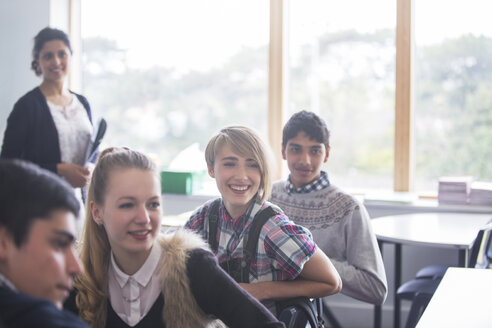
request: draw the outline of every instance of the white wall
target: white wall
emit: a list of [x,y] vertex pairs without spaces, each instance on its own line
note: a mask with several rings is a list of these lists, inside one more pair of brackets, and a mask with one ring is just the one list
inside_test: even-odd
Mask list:
[[7,118],[17,99],[39,84],[41,81],[30,68],[32,57],[33,38],[41,29],[47,26],[56,27],[67,31],[68,25],[68,0],[0,0],[0,39],[2,43],[2,50],[0,54],[0,135],[2,141]]

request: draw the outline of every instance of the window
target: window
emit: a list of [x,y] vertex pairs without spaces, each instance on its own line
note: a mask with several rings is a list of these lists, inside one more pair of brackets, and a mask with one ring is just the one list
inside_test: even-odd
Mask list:
[[338,2],[290,0],[288,36],[288,101],[286,118],[298,111],[304,109],[316,112],[325,120],[331,133],[331,148],[330,157],[326,166],[332,180],[338,185],[345,187],[381,188],[392,189],[393,159],[395,62],[395,0],[380,0],[374,1],[354,0]]
[[469,1],[417,0],[415,6],[415,56],[415,107],[416,169],[415,190],[437,189],[437,177],[445,175],[471,175],[483,180],[492,180],[492,103],[492,28],[489,15],[492,5],[487,1],[475,0]]
[[[268,132],[276,135],[287,118],[296,111],[306,109],[316,112],[325,119],[331,132],[331,154],[326,167],[334,183],[345,188],[406,190],[413,185],[416,190],[437,190],[436,181],[439,176],[469,174],[484,180],[492,180],[492,103],[490,93],[492,70],[492,29],[487,16],[492,6],[488,1],[428,0],[349,0],[340,2],[289,0],[217,0],[109,1],[83,0],[82,6],[83,70],[83,93],[87,95],[96,114],[104,117],[110,122],[106,144],[127,145],[156,154],[165,167],[184,148],[196,142],[202,151],[211,135],[225,125],[238,123],[256,128],[266,141]],[[268,68],[270,4],[276,32],[280,16],[286,24],[282,40],[287,40],[284,49],[285,67],[275,67],[275,75]],[[268,95],[268,74],[284,80],[284,88],[273,87]],[[404,40],[415,30],[415,48]],[[278,46],[282,33],[273,33],[273,43]],[[283,123],[279,118],[278,104],[284,104]],[[415,50],[411,68],[410,49]],[[115,11],[120,14],[109,17],[106,13]],[[394,56],[403,49],[404,58]],[[269,96],[275,105],[268,108]]]
[[[107,1],[83,0],[82,4],[83,90],[97,115],[105,117],[108,122],[108,132],[105,143],[109,145],[127,145],[146,152],[154,153],[166,167],[182,149],[197,142],[202,151],[210,137],[222,127],[231,124],[240,124],[253,127],[266,137],[267,127],[268,53],[269,3],[262,0],[250,0],[245,7],[243,0],[128,1],[116,0]],[[198,165],[205,165],[204,159],[199,159]]]

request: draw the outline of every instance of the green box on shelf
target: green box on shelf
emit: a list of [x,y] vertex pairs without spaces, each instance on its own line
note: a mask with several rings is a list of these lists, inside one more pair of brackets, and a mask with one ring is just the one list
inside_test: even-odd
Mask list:
[[197,191],[201,186],[203,176],[203,172],[191,172],[169,171],[161,171],[161,187],[163,193],[184,194],[188,195],[193,193],[193,191]]

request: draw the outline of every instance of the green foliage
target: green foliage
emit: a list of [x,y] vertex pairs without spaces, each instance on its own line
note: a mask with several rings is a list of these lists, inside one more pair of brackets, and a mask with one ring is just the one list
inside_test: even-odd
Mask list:
[[448,40],[440,44],[423,48],[417,55],[416,81],[422,82],[416,85],[416,101],[415,105],[417,152],[417,174],[428,180],[444,175],[472,175],[481,179],[492,180],[492,169],[490,165],[492,161],[492,99],[490,78],[492,74],[492,39],[481,36],[466,35],[456,39]]

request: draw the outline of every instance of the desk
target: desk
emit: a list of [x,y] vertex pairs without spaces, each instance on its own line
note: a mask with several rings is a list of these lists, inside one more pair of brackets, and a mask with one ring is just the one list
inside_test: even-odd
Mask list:
[[190,212],[186,212],[176,215],[166,215],[162,217],[161,223],[161,227],[160,231],[164,233],[168,232],[172,232],[176,230],[181,227],[183,227],[191,216],[193,212],[194,211],[188,211]]
[[492,291],[492,270],[488,269],[449,268],[443,278],[431,300],[418,323],[416,328],[438,328],[442,327],[451,328],[460,328],[464,327],[483,328],[492,326],[492,312],[490,307]]
[[[456,249],[458,252],[458,260],[459,266],[465,266],[468,252],[480,228],[484,225],[492,218],[491,214],[447,213],[415,213],[413,214],[397,215],[374,218],[371,222],[380,246],[384,243],[391,243],[395,245],[394,282],[394,327],[399,328],[400,324],[400,302],[395,295],[401,283],[401,245],[411,245],[435,247],[446,249]],[[381,318],[381,308],[377,306],[375,316]]]

